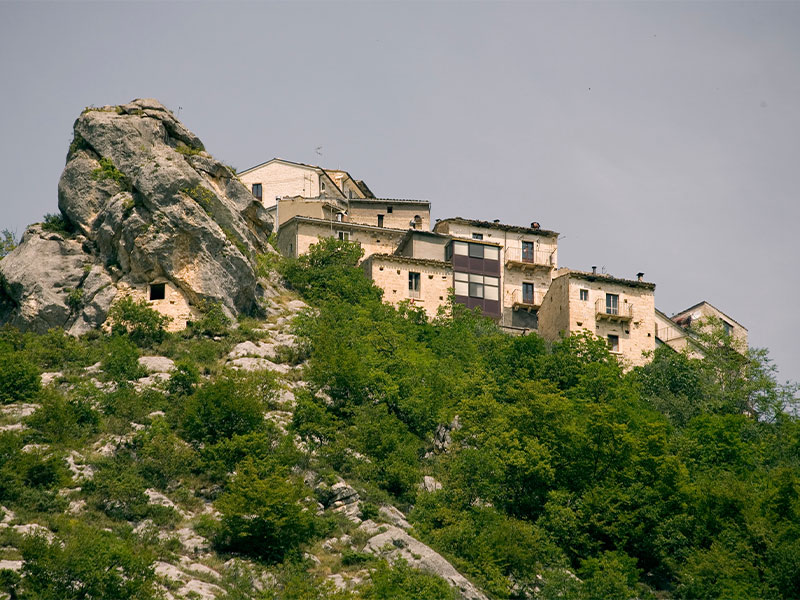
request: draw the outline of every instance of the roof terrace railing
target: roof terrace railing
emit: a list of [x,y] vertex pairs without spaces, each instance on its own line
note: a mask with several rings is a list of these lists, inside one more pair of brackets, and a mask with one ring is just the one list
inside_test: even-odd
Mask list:
[[505,259],[506,263],[513,263],[525,266],[525,265],[546,267],[548,268],[555,267],[555,255],[554,251],[533,250],[528,250],[516,247],[509,247],[505,249]]

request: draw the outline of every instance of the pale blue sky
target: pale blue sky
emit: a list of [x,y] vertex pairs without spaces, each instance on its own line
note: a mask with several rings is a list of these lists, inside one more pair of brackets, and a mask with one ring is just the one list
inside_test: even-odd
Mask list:
[[560,265],[588,269],[593,264],[626,278],[642,270],[656,285],[657,306],[670,315],[705,298],[749,328],[752,345],[768,347],[784,378],[800,379],[800,281],[797,243],[800,211],[800,2],[675,3],[395,2],[310,3],[0,2],[0,176],[3,180],[1,225],[21,233],[27,224],[56,209],[56,190],[75,118],[85,106],[123,103],[137,97],[156,97],[174,110],[215,156],[241,170],[275,156],[345,170],[366,181],[378,196],[423,198],[432,201],[434,217],[461,216],[524,224],[533,220],[561,232]]

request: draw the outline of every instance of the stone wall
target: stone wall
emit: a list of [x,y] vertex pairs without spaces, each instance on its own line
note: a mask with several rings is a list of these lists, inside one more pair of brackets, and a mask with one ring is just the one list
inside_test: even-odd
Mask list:
[[[407,230],[412,228],[410,224],[418,215],[421,219],[421,225],[415,228],[425,231],[430,229],[430,206],[426,203],[414,203],[402,202],[394,203],[390,200],[351,201],[348,213],[351,222],[374,226],[378,226],[378,215],[383,215],[383,227]],[[391,214],[387,210],[390,206],[392,210]]]
[[[262,200],[265,207],[274,206],[276,197],[290,196],[288,197],[300,196],[308,198],[315,198],[321,196],[320,175],[315,169],[301,166],[296,166],[279,162],[271,162],[263,166],[239,175],[240,180],[247,186],[248,190],[252,190],[252,183],[262,183]],[[345,198],[332,182],[327,182],[325,194],[331,197]]]
[[364,250],[364,258],[376,253],[392,254],[405,233],[404,231],[354,226],[349,223],[325,222],[315,222],[299,219],[288,221],[278,232],[278,250],[285,256],[296,256],[306,253],[312,244],[324,237],[339,237],[339,231],[348,234],[350,241],[358,242]]
[[[453,285],[453,271],[447,263],[436,264],[432,261],[417,260],[396,256],[374,256],[364,262],[363,267],[368,277],[384,290],[383,301],[396,305],[403,301],[410,301],[413,305],[423,307],[430,318],[435,317],[440,306],[446,305],[449,294]],[[420,289],[418,298],[412,298],[409,289],[409,272],[420,273]]]

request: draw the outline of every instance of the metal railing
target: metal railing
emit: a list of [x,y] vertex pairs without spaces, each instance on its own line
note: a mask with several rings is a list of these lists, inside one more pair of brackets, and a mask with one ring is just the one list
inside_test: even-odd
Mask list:
[[512,291],[511,299],[513,305],[527,306],[532,307],[540,307],[545,294],[546,293],[535,290],[532,296],[523,295],[523,291],[520,289],[516,289]]
[[505,249],[505,261],[540,266],[555,267],[555,251],[536,250],[523,252],[523,248],[509,247]]
[[619,303],[615,306],[608,305],[605,298],[598,298],[595,303],[595,310],[597,317],[601,318],[605,317],[608,318],[633,319],[633,305],[630,303]]

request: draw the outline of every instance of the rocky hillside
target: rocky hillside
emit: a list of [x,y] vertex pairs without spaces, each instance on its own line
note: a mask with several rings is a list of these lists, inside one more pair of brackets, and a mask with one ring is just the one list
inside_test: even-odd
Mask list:
[[221,303],[228,316],[258,313],[258,301],[264,297],[265,284],[256,277],[255,256],[266,250],[273,223],[232,170],[209,155],[200,140],[155,99],[140,99],[121,106],[86,109],[74,124],[74,137],[58,187],[59,214],[49,215],[45,223],[29,227],[19,247],[0,263],[0,320],[25,330],[44,332],[55,326],[77,335],[103,324],[115,299],[128,294],[144,296],[151,282],[163,283],[174,295],[167,308],[179,328],[197,316],[204,303]]
[[[417,539],[404,513],[391,504],[364,504],[365,491],[329,471],[318,473],[306,443],[292,429],[297,394],[309,394],[312,387],[304,379],[303,352],[291,330],[296,315],[308,306],[286,291],[266,303],[267,320],[242,322],[236,330],[219,329],[210,337],[188,331],[160,343],[173,358],[94,336],[79,343],[52,330],[47,339],[30,333],[24,342],[5,328],[0,347],[23,343],[22,353],[45,351],[61,370],[40,373],[40,382],[17,383],[16,398],[8,396],[0,409],[0,469],[5,480],[0,490],[0,590],[26,597],[56,598],[44,581],[26,588],[26,578],[36,579],[46,567],[50,576],[66,578],[72,586],[100,578],[91,565],[80,571],[68,556],[46,557],[58,564],[41,564],[43,552],[79,553],[83,538],[107,530],[125,539],[132,563],[137,555],[147,557],[138,574],[126,561],[118,565],[126,577],[140,577],[140,591],[127,596],[108,581],[102,584],[116,595],[86,597],[185,598],[289,598],[286,568],[274,567],[276,555],[259,555],[257,535],[239,532],[251,547],[238,548],[234,540],[221,541],[219,526],[229,517],[234,520],[254,507],[224,503],[231,479],[224,465],[230,452],[257,455],[265,451],[290,456],[288,462],[272,466],[306,490],[292,499],[292,490],[284,491],[290,498],[264,498],[265,502],[290,501],[315,516],[315,527],[304,535],[301,578],[323,598],[360,598],[360,592],[374,588],[373,575],[376,569],[395,578],[418,579],[435,591],[424,597],[486,600],[486,596],[438,553]],[[266,505],[264,519],[284,519],[282,535],[291,536],[291,518],[301,519],[290,507]],[[26,482],[35,470],[48,472],[39,484],[15,489],[12,480]],[[189,397],[203,397],[187,412],[175,408]],[[235,397],[225,399],[206,392],[217,386]],[[419,490],[436,491],[438,484],[429,476]],[[223,469],[217,475],[199,474],[198,469]],[[40,342],[58,349],[33,349]],[[127,354],[128,365],[120,367],[121,356]],[[101,360],[87,366],[79,366],[95,357]],[[234,381],[237,392],[225,386]],[[103,547],[103,537],[92,542]]]

